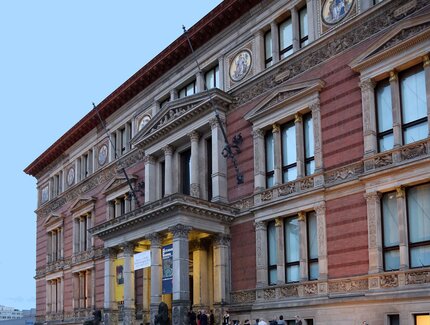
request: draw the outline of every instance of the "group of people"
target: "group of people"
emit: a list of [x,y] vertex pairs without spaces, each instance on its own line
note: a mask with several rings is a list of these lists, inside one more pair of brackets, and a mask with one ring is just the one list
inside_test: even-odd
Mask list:
[[211,309],[209,314],[204,310],[199,310],[197,314],[196,314],[194,310],[191,309],[188,313],[189,324],[192,325],[214,325],[215,323],[215,318],[212,310]]
[[[278,319],[273,319],[269,321],[269,324],[262,318],[256,318],[255,323],[251,324],[251,320],[245,320],[243,324],[243,325],[285,325],[287,324],[284,319],[283,315],[280,315]],[[230,317],[227,311],[224,315],[223,318],[223,325],[242,325],[240,321],[234,321],[230,322]],[[302,321],[300,317],[301,316],[296,315],[295,318],[295,324],[298,325],[302,325]]]

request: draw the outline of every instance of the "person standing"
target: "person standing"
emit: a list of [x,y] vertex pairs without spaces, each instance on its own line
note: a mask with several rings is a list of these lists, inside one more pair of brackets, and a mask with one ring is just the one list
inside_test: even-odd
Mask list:
[[229,320],[230,316],[227,310],[226,310],[223,316],[223,324],[225,325],[229,325]]
[[203,310],[200,317],[200,325],[208,325],[208,317],[205,310]]
[[215,320],[213,312],[213,310],[210,310],[209,323],[209,325],[213,325],[215,324]]
[[279,318],[278,322],[277,320],[277,325],[286,325],[285,321],[284,320],[283,315],[280,315]]
[[302,325],[302,320],[301,322],[300,316],[296,315],[295,318],[295,324],[298,325]]

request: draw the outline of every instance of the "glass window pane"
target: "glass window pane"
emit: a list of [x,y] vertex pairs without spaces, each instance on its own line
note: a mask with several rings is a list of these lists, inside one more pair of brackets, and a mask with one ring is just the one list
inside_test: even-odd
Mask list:
[[399,319],[399,315],[388,315],[389,323],[388,325],[398,325],[400,324]]
[[384,254],[384,261],[385,271],[398,270],[400,267],[400,259],[399,250],[392,250],[390,251],[386,251]]
[[299,236],[299,228],[298,217],[290,218],[285,219],[285,247],[286,261],[287,263],[299,261],[299,255],[300,257],[299,251],[300,247]]
[[272,40],[271,31],[268,31],[265,35],[265,60],[270,59],[272,56]]
[[270,270],[269,271],[269,285],[276,285],[277,283],[277,271],[276,269],[272,269]]
[[291,167],[286,170],[284,170],[283,175],[283,181],[286,182],[293,180],[295,180],[297,177],[297,167]]
[[309,158],[314,156],[314,142],[313,127],[312,116],[308,114],[304,116],[304,125],[305,145],[305,158]]
[[306,175],[310,175],[314,173],[315,171],[315,161],[313,160],[306,162]]
[[385,136],[379,138],[379,151],[381,152],[393,149],[394,145],[394,138],[393,133],[389,133],[391,134],[383,135]]
[[378,133],[384,132],[393,128],[392,112],[391,89],[390,85],[388,81],[385,81],[378,84],[375,90],[376,95],[377,117],[377,121]]
[[296,132],[294,123],[289,123],[282,128],[282,158],[283,166],[286,166],[296,162],[297,161],[296,150]]
[[[300,39],[302,39],[307,36],[308,36],[308,24],[307,11],[307,7],[305,7],[301,9],[299,13],[300,25]],[[301,42],[301,46],[303,46],[307,45],[308,41],[307,40],[303,42]]]
[[[291,17],[280,24],[279,27],[280,48],[280,52],[281,51],[291,46],[292,46],[293,41],[292,24]],[[292,53],[292,49],[282,56],[282,58]]]
[[416,186],[408,189],[407,194],[407,210],[408,214],[409,234],[409,241],[412,243],[416,243],[424,241],[430,240],[430,184],[423,184],[425,185]]
[[407,144],[415,142],[426,138],[428,134],[428,124],[426,120],[425,122],[415,125],[409,127],[405,129],[404,130],[403,135],[404,139],[404,143]]
[[178,96],[180,98],[182,98],[186,96],[186,90],[187,89],[183,88],[179,91]]
[[317,225],[317,220],[316,213],[312,212],[307,215],[308,234],[308,254],[309,254],[308,258],[310,259],[314,259],[318,258],[318,246]]
[[215,87],[215,79],[214,70],[209,70],[205,75],[205,81],[206,87],[207,89],[211,89]]
[[423,267],[430,266],[430,246],[419,246],[421,247],[417,247],[411,248],[410,252],[411,262],[411,267]]
[[273,187],[274,185],[274,176],[272,175],[270,176],[266,176],[266,183],[268,188]]
[[272,265],[276,265],[277,263],[277,248],[276,231],[275,222],[271,222],[269,223],[268,224],[267,230],[268,236],[268,252],[269,258],[268,263],[269,261],[269,266]]
[[317,262],[313,262],[315,263],[310,263],[309,268],[309,280],[317,280],[319,276],[319,267]]
[[286,282],[298,282],[300,279],[300,272],[299,267],[298,265],[295,265],[287,267],[286,272],[286,278],[287,276]]
[[427,113],[425,74],[423,69],[410,69],[400,75],[400,88],[401,94],[402,114],[402,118],[403,124],[405,124],[416,120],[425,117]]
[[273,133],[269,131],[269,133],[268,131],[265,138],[266,160],[266,172],[273,171],[274,169],[274,142]]
[[384,247],[391,247],[399,245],[399,229],[397,207],[397,200],[395,192],[385,193],[382,199],[382,206],[383,228],[383,233]]
[[191,83],[186,86],[186,96],[189,96],[194,94],[195,92],[194,82]]
[[430,315],[417,315],[416,318],[416,325],[426,325],[430,324]]

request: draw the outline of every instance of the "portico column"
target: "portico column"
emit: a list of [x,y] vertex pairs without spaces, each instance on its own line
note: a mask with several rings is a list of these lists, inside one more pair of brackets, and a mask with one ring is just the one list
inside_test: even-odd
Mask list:
[[313,207],[316,213],[317,223],[318,252],[318,261],[319,273],[318,280],[328,280],[328,269],[327,246],[326,223],[326,208],[325,203],[321,203]]
[[126,242],[123,248],[124,258],[124,321],[125,324],[133,324],[135,319],[135,285],[133,260],[134,250],[134,244],[130,242]]
[[117,313],[118,309],[117,307],[117,303],[115,300],[115,268],[114,261],[116,257],[116,251],[112,248],[104,248],[103,253],[105,258],[104,267],[104,315],[103,317],[105,325],[116,325],[118,320]]
[[296,116],[294,121],[296,130],[296,150],[297,172],[297,177],[300,178],[305,176],[305,170],[304,155],[305,157],[304,148],[304,139],[303,122],[302,115],[298,113],[294,115]]
[[[142,301],[143,317],[143,322],[144,324],[149,323],[151,323],[150,311],[151,295],[151,269],[152,268],[148,267],[143,269],[143,297]],[[150,249],[149,246],[148,249]]]
[[221,127],[219,124],[218,119],[212,117],[209,121],[211,127],[212,141],[211,140],[212,146],[212,157],[209,158],[212,159],[212,175],[209,176],[212,177],[212,201],[217,202],[227,202],[227,164],[226,160],[222,155],[222,151],[224,147],[225,141],[222,132]]
[[165,170],[165,183],[164,185],[165,189],[164,191],[166,196],[173,194],[173,183],[172,185],[173,175],[172,163],[173,147],[169,145],[163,148],[163,149],[165,157],[165,166],[164,164]]
[[257,288],[264,287],[268,285],[268,271],[267,248],[267,224],[264,222],[255,222],[256,238],[256,284]]
[[281,218],[276,218],[275,221],[276,234],[277,244],[277,283],[280,284],[284,284],[285,282],[285,251],[284,238],[283,219]]
[[147,237],[151,242],[150,251],[151,249],[151,276],[150,283],[151,281],[150,290],[150,321],[152,325],[154,321],[154,318],[158,311],[158,306],[161,301],[162,291],[162,262],[161,249],[162,237],[157,233],[153,233]]
[[368,240],[369,262],[369,274],[375,274],[379,273],[383,271],[382,246],[382,237],[381,214],[380,200],[381,196],[380,193],[376,192],[369,192],[364,195],[367,203],[367,208]]
[[196,240],[191,243],[192,247],[193,257],[193,298],[194,306],[198,307],[198,309],[207,309],[209,305],[209,298],[208,294],[209,290],[208,283],[208,265],[207,242],[201,239],[200,240]]
[[145,203],[155,201],[156,197],[155,196],[155,192],[157,191],[154,191],[156,183],[155,163],[155,159],[152,156],[148,155],[144,157],[145,169]]
[[219,234],[214,237],[213,244],[214,263],[213,267],[214,285],[214,301],[216,324],[221,324],[223,304],[230,302],[231,278],[230,271],[230,253],[229,255],[230,237],[227,235],[223,234]]
[[198,132],[194,131],[189,134],[191,142],[191,164],[190,171],[191,175],[190,180],[190,194],[191,196],[199,198],[200,196],[199,172],[199,148],[198,144],[200,136],[199,136]]
[[187,317],[188,309],[190,305],[189,269],[189,255],[188,235],[191,227],[186,226],[179,224],[168,229],[173,235],[173,291],[172,314],[172,325],[185,325]]
[[425,76],[426,92],[427,112],[428,133],[429,138],[430,136],[430,56],[426,54],[423,58],[423,65]]
[[264,135],[264,131],[260,129],[253,129],[254,153],[254,174],[255,192],[261,191],[266,188],[266,173],[265,152]]
[[273,21],[270,26],[271,26],[272,46],[272,64],[274,64],[278,62],[280,57],[279,52],[279,33],[278,24],[275,22],[277,21]]
[[400,265],[400,270],[405,270],[409,268],[409,251],[408,244],[407,221],[407,210],[406,204],[405,189],[402,187],[397,187],[396,190],[398,220],[399,228],[399,243]]
[[359,85],[360,85],[362,97],[363,124],[364,148],[364,156],[367,157],[373,155],[377,153],[377,132],[376,117],[375,100],[375,96],[374,89],[376,85],[371,79],[366,79],[361,81]]
[[299,50],[300,48],[300,36],[299,17],[298,12],[296,7],[293,7],[291,10],[292,27],[293,41],[293,52],[295,52]]
[[272,129],[274,144],[274,186],[282,184],[282,150],[281,133],[279,125],[275,124],[272,125]]
[[397,72],[393,70],[390,72],[390,76],[389,80],[391,88],[392,113],[393,115],[393,128],[394,144],[394,148],[399,148],[402,144],[402,133],[401,120],[400,97],[400,92]]

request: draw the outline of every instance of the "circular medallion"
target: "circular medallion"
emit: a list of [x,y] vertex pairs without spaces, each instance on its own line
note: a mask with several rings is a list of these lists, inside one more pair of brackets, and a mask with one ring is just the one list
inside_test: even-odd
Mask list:
[[104,165],[107,159],[107,155],[108,151],[107,145],[103,145],[99,148],[98,157],[98,162],[100,166]]
[[140,120],[138,128],[139,132],[150,120],[151,119],[150,116],[146,115]]
[[249,71],[251,67],[252,61],[252,56],[250,51],[248,50],[242,50],[236,55],[231,63],[229,71],[230,77],[232,80],[236,82],[241,80],[246,76]]
[[325,0],[321,13],[322,17],[324,23],[328,25],[333,25],[339,22],[348,14],[352,7],[354,0]]
[[74,183],[75,175],[75,171],[73,167],[72,167],[68,170],[67,175],[67,183],[69,186],[73,184]]

